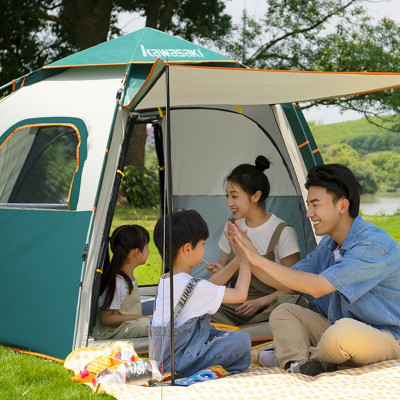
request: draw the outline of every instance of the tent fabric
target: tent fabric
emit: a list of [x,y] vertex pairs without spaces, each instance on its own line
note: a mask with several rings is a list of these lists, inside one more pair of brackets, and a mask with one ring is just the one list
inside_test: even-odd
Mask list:
[[[92,210],[96,193],[112,117],[116,102],[116,95],[121,85],[124,67],[118,66],[96,68],[70,68],[45,80],[29,86],[24,87],[5,98],[0,103],[2,116],[8,116],[0,118],[0,142],[12,126],[16,126],[24,120],[39,123],[44,122],[71,123],[73,119],[79,119],[88,133],[87,140],[80,148],[80,153],[87,150],[87,158],[82,167],[81,185],[78,198],[74,197],[77,210]],[[118,131],[122,125],[121,119],[126,117],[127,111],[122,109],[118,117]]]
[[[170,107],[182,106],[232,104],[246,105],[267,104],[279,104],[347,96],[400,87],[400,73],[313,72],[309,71],[284,71],[190,66],[178,65],[169,65]],[[130,108],[147,109],[166,106],[165,82],[165,75],[161,69],[160,74],[157,81],[150,90],[144,85],[141,90],[149,91],[144,99],[139,93],[130,102]]]
[[322,158],[314,140],[311,132],[305,119],[301,109],[299,105],[293,106],[293,104],[283,104],[282,107],[293,131],[297,144],[308,171],[312,166],[322,163]]
[[150,28],[144,28],[139,30],[115,39],[105,42],[69,56],[48,65],[43,68],[47,69],[76,66],[111,65],[119,64],[124,65],[131,63],[140,63],[153,64],[159,57],[170,62],[180,62],[184,63],[191,62],[199,63],[210,62],[219,62],[233,64],[237,64],[237,62],[227,57],[203,47],[192,43],[180,38],[172,36],[160,31]]
[[0,318],[2,322],[1,329],[1,343],[29,349],[61,358],[65,358],[73,346],[73,341],[83,262],[82,255],[86,240],[87,227],[91,212],[32,210],[10,210],[2,209],[0,215],[0,243],[2,243],[2,260],[0,291]]
[[[315,242],[309,222],[299,217],[305,213],[302,197],[306,191],[299,182],[305,182],[306,166],[297,160],[301,156],[291,128],[281,106],[265,106],[242,106],[240,115],[234,107],[225,106],[215,107],[181,108],[170,110],[171,134],[173,198],[173,209],[197,209],[208,224],[210,235],[206,242],[205,259],[209,261],[216,261],[219,257],[218,243],[225,223],[232,215],[226,204],[225,191],[225,179],[232,169],[242,163],[254,164],[256,157],[262,154],[270,160],[271,166],[265,173],[269,180],[271,187],[266,209],[288,222],[296,230],[303,256],[315,248]],[[193,271],[196,276],[205,277],[206,271],[203,265]]]

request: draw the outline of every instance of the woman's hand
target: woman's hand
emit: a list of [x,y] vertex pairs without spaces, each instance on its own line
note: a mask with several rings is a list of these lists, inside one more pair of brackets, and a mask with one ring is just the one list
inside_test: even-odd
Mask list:
[[229,229],[229,224],[231,224],[231,222],[228,222],[228,231],[224,231],[224,234],[227,239],[229,242],[231,249],[235,256],[238,254],[237,250],[236,245],[233,240],[233,231],[232,233],[232,237]]
[[258,259],[262,257],[247,235],[247,232],[242,230],[238,223],[232,224],[229,220],[228,225],[228,229],[230,241],[236,246],[236,249],[240,257],[248,260],[250,264],[256,264]]
[[235,312],[239,315],[244,317],[248,317],[253,315],[257,313],[260,309],[265,307],[261,298],[257,298],[259,299],[248,300],[236,308]]

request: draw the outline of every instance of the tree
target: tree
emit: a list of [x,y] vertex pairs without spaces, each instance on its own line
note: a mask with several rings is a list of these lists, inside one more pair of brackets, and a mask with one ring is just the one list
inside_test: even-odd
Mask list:
[[42,66],[46,60],[47,56],[47,46],[44,42],[41,36],[45,29],[45,25],[29,11],[31,1],[25,0],[0,0],[0,60],[0,86],[9,82],[13,79]]
[[327,163],[339,163],[346,166],[352,170],[360,183],[364,194],[374,194],[380,189],[379,180],[381,177],[377,174],[374,166],[368,159],[360,158],[358,152],[349,145],[345,143],[329,146],[323,154],[324,161]]
[[189,40],[217,40],[231,29],[231,17],[223,12],[225,7],[223,0],[83,0],[0,0],[1,9],[0,48],[0,85],[6,84],[15,78],[75,52],[90,47],[121,35],[121,31],[117,26],[118,13],[125,11],[138,13],[146,17],[146,26],[169,32]]
[[[0,57],[0,86],[30,71],[77,51],[82,50],[121,35],[121,31],[117,26],[117,14],[124,11],[139,13],[146,17],[146,26],[169,32],[191,41],[217,40],[231,29],[231,17],[224,13],[225,3],[220,0],[87,0],[30,0],[0,0],[2,6],[0,48],[4,50]],[[147,133],[144,125],[135,126],[133,137],[136,146],[131,145],[128,151],[128,159],[131,164],[143,166],[145,146]]]
[[[231,55],[238,57],[247,54],[242,62],[251,67],[290,70],[340,71],[384,71],[397,72],[400,61],[400,26],[390,19],[385,18],[379,21],[375,21],[369,17],[362,5],[369,0],[269,0],[266,14],[259,20],[246,20],[245,40],[243,42],[241,27],[237,27],[229,42],[224,37],[224,42],[233,43],[226,48]],[[388,118],[379,121],[371,120],[370,116],[379,116],[385,114],[397,114],[400,110],[400,100],[399,89],[339,99],[320,100],[302,104],[302,108],[309,108],[318,104],[339,106],[341,110],[353,110],[364,113],[370,122],[396,130],[400,128],[398,119]]]

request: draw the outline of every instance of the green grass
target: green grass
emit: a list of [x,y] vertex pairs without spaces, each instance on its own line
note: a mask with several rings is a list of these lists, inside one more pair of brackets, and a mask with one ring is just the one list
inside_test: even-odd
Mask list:
[[400,215],[395,215],[391,216],[363,216],[364,219],[373,223],[380,227],[386,231],[400,244]]
[[135,209],[132,207],[123,209],[121,208],[116,208],[113,221],[112,222],[112,231],[117,227],[124,224],[137,224],[142,226],[149,231],[151,239],[149,245],[150,254],[147,260],[146,265],[140,266],[135,269],[134,273],[139,285],[143,285],[158,284],[160,276],[162,272],[162,261],[157,249],[154,244],[153,235],[154,227],[160,215],[160,209]]
[[18,399],[35,400],[74,400],[89,399],[110,400],[115,398],[105,394],[94,394],[88,386],[71,381],[70,377],[74,375],[73,371],[68,370],[60,363],[48,360],[32,355],[23,354],[4,348],[0,346],[0,399],[5,400],[14,400]]

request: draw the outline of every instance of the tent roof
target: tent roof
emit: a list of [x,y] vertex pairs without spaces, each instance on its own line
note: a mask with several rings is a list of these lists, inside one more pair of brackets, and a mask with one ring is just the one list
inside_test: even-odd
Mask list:
[[115,39],[100,44],[69,56],[45,66],[44,69],[77,66],[91,66],[110,65],[134,63],[141,63],[152,64],[159,58],[165,59],[169,62],[192,63],[217,62],[230,63],[239,65],[237,62],[227,57],[198,45],[151,28],[144,28],[139,30]]
[[[238,105],[277,104],[347,96],[383,90],[400,87],[400,73],[324,72],[300,71],[253,70],[253,69],[201,67],[177,65],[169,65],[170,89],[170,106],[179,106],[231,104]],[[159,107],[165,107],[166,100],[165,89],[165,68],[159,66],[164,63],[160,60],[138,92],[129,102],[125,99],[124,107],[143,109]]]

